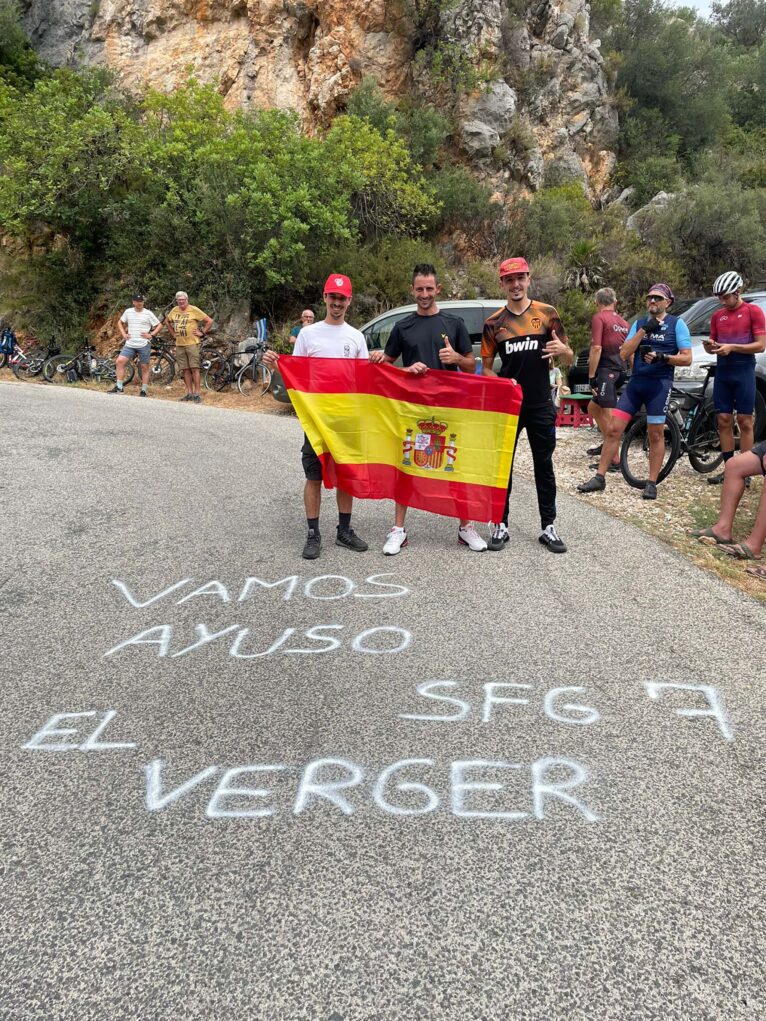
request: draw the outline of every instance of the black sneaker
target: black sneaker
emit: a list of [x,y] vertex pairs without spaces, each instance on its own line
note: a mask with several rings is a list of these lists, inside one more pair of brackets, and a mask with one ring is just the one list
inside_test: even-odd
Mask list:
[[641,497],[646,500],[657,500],[657,488],[656,483],[647,480]]
[[596,457],[601,455],[603,446],[603,443],[596,446],[586,449],[586,456]]
[[148,392],[142,389],[141,389],[139,393],[139,397],[144,397],[144,398],[148,397]]
[[361,539],[351,528],[342,531],[339,525],[337,527],[337,532],[335,544],[347,548],[356,552],[363,552],[368,550],[368,544]]
[[582,493],[589,493],[603,491],[606,487],[605,477],[603,475],[596,473],[593,478],[586,482],[577,486],[577,490]]
[[[619,473],[621,470],[619,462],[610,462],[610,463],[607,469],[607,473]],[[596,462],[589,465],[589,468],[595,471],[597,471],[599,467],[599,463]]]
[[124,389],[116,385],[107,391],[107,393],[112,394],[124,394]]
[[707,483],[710,485],[721,485],[724,481],[724,473],[720,473],[720,474],[707,478]]
[[503,549],[506,543],[508,543],[510,538],[507,526],[502,521],[493,525],[491,529],[491,537],[487,544],[488,551],[499,551]]
[[539,542],[543,545],[550,551],[556,553],[567,553],[567,546],[557,533],[554,525],[550,524],[540,533]]
[[179,398],[179,402],[188,402],[192,400],[193,400],[193,395],[189,393],[188,393],[183,396],[184,397]]
[[196,403],[201,403],[201,395],[199,394],[192,394],[194,395],[190,395],[190,401]]
[[306,541],[302,554],[303,559],[311,560],[319,558],[321,547],[321,537],[319,533],[313,529],[309,529]]

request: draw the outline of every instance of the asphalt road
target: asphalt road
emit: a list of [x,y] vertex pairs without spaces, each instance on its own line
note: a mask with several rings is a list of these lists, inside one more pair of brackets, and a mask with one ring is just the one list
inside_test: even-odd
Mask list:
[[633,528],[562,495],[559,523],[571,553],[556,557],[538,545],[533,488],[517,483],[510,544],[502,553],[473,554],[456,544],[456,523],[413,512],[409,548],[393,559],[379,552],[391,519],[391,506],[358,503],[354,525],[372,546],[361,556],[333,546],[333,495],[325,496],[322,558],[304,563],[299,424],[288,419],[60,389],[0,384],[3,553],[0,572],[2,801],[0,1017],[15,1019],[277,1019],[287,1021],[736,1019],[764,1017],[764,630],[766,611]]

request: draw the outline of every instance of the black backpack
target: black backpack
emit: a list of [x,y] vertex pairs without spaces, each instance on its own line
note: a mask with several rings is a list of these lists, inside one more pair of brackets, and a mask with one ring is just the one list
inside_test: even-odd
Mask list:
[[12,355],[14,352],[17,340],[15,333],[10,327],[5,327],[0,334],[0,355]]

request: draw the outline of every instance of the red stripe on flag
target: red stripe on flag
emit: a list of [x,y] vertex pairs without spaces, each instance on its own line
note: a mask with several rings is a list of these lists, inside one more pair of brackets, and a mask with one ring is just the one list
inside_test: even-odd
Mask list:
[[328,488],[339,488],[360,499],[390,499],[407,506],[455,518],[489,521],[501,521],[507,489],[434,478],[425,478],[409,475],[394,466],[386,464],[337,464],[328,452],[319,456],[322,467],[324,484]]
[[424,376],[415,376],[391,365],[375,364],[359,359],[301,357],[280,355],[278,367],[287,388],[310,393],[363,393],[406,402],[436,407],[474,410],[518,415],[521,407],[522,391],[518,385],[509,380],[463,373],[430,369]]

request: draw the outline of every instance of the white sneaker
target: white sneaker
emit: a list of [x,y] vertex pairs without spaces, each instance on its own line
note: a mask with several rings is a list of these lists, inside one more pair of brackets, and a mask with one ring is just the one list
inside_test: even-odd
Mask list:
[[398,554],[403,547],[408,545],[406,529],[394,526],[388,534],[387,539],[383,547],[383,554],[389,556]]
[[477,532],[473,523],[469,522],[465,527],[459,527],[458,535],[459,543],[466,545],[473,551],[481,552],[487,550],[487,544],[480,536]]
[[507,528],[503,521],[493,525],[491,529],[491,537],[487,547],[491,551],[497,551],[502,550],[504,546],[509,540],[509,533]]

